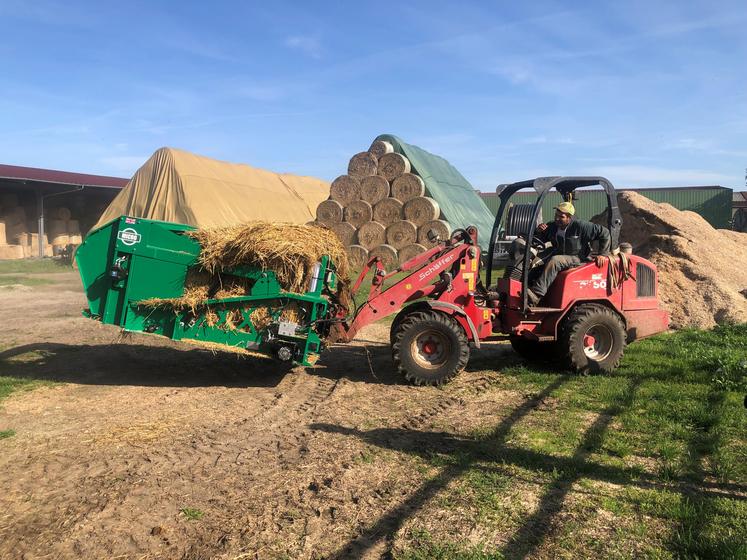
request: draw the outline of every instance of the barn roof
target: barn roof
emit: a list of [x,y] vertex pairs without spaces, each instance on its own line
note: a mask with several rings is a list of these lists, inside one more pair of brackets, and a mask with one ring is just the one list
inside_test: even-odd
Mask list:
[[45,183],[78,186],[88,186],[121,189],[128,183],[129,179],[116,177],[86,174],[46,169],[0,164],[0,180],[9,180],[22,183],[26,182]]

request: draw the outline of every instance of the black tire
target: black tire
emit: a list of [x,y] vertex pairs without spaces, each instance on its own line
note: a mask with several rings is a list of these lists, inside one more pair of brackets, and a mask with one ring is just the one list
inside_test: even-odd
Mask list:
[[611,373],[617,368],[623,355],[626,344],[626,333],[623,322],[618,314],[606,306],[599,304],[581,304],[574,309],[565,320],[561,328],[560,337],[561,348],[565,358],[566,364],[569,368],[581,374],[604,373]]
[[510,336],[510,342],[514,351],[527,361],[536,363],[549,362],[553,362],[557,363],[559,356],[558,343],[554,341],[552,342],[543,342],[532,340],[519,336]]
[[465,368],[469,359],[470,349],[464,329],[452,317],[440,312],[429,310],[427,311],[417,311],[407,315],[400,321],[394,334],[394,341],[392,347],[392,354],[395,365],[408,381],[418,385],[440,385],[450,380]]
[[424,310],[422,305],[417,304],[412,304],[401,311],[395,317],[390,328],[390,346],[393,346],[395,341],[395,336],[398,329],[403,320],[405,320],[409,315],[413,313],[417,310],[423,310],[427,311],[431,309],[426,305]]

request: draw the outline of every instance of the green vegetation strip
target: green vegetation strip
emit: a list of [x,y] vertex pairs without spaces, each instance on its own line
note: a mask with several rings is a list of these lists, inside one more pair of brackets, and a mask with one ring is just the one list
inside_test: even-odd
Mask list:
[[[19,365],[23,366],[40,360],[44,358],[42,353],[35,351],[27,352],[16,355],[11,353],[13,347],[5,346],[0,346],[0,371],[10,373],[11,375],[0,375],[0,406],[2,406],[2,401],[15,392],[29,390],[33,389],[40,386],[48,386],[54,383],[44,379],[36,379],[33,377],[19,377],[13,376],[14,367]],[[16,435],[15,429],[4,429],[0,431],[0,439],[10,438]]]
[[10,275],[0,275],[0,286],[18,285],[31,286],[29,287],[44,285],[54,284],[56,281],[46,278]]
[[43,259],[28,259],[8,260],[0,261],[0,274],[17,273],[37,273],[60,272],[69,272],[73,270],[69,261],[64,261],[60,259],[45,258]]
[[[470,437],[431,432],[420,434],[421,446],[406,450],[424,462],[419,472],[439,472],[423,482],[435,511],[461,511],[485,538],[466,542],[447,524],[438,528],[430,514],[412,514],[407,530],[401,532],[395,556],[402,559],[439,558],[461,559],[550,557],[661,558],[747,558],[747,411],[742,404],[747,388],[747,325],[718,327],[708,332],[692,330],[666,334],[631,344],[616,375],[581,377],[559,373],[551,367],[530,366],[517,360],[502,371],[496,388],[524,393],[525,401],[502,414],[503,419],[497,426],[476,428]],[[476,354],[470,369],[489,369],[506,365],[486,363]]]
[[194,508],[185,507],[185,508],[180,509],[180,513],[189,521],[195,521],[200,520],[204,516],[204,512],[198,509]]

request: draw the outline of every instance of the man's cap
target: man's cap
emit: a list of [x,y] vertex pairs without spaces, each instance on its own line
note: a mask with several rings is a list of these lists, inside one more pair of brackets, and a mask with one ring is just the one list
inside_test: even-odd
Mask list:
[[572,203],[568,202],[563,202],[554,207],[554,209],[566,214],[575,215],[575,209]]

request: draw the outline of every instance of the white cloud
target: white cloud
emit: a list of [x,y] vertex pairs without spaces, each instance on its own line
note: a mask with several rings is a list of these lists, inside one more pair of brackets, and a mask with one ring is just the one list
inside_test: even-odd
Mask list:
[[149,156],[111,156],[100,158],[99,162],[111,170],[107,172],[117,175],[122,175],[129,176],[133,175],[135,171],[145,163]]
[[300,51],[312,58],[318,59],[322,58],[323,50],[319,36],[305,35],[297,35],[286,38],[284,43],[286,47]]
[[452,154],[455,152],[462,152],[465,148],[469,150],[473,149],[471,145],[475,138],[470,134],[462,132],[454,132],[452,133],[429,135],[414,135],[409,141],[433,152],[443,154]]
[[730,184],[733,180],[733,176],[708,170],[694,169],[675,169],[652,166],[628,165],[620,165],[616,166],[605,166],[588,169],[589,174],[605,176],[617,186],[687,186],[709,184]]
[[682,150],[694,153],[698,152],[714,156],[718,156],[747,157],[747,150],[741,149],[736,150],[728,148],[724,148],[718,145],[713,141],[709,139],[697,139],[688,137],[686,138],[680,138],[664,147],[672,150]]

